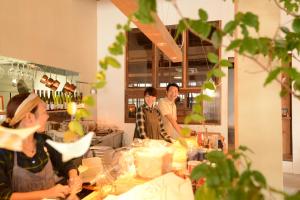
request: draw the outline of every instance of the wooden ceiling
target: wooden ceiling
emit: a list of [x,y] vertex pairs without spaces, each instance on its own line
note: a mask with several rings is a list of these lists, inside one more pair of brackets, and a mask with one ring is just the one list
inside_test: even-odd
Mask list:
[[[182,52],[170,34],[165,26],[160,19],[156,13],[154,13],[153,16],[155,22],[150,24],[143,24],[138,21],[139,20],[133,19],[133,23],[166,55],[173,62],[182,62],[183,58]],[[136,12],[138,8],[138,4],[137,0],[111,0],[115,5],[117,7],[127,16],[131,16],[134,12]]]

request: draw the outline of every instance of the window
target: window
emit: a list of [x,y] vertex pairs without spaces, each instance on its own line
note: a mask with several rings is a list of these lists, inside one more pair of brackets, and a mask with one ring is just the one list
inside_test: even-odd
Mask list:
[[[207,60],[207,54],[211,52],[219,54],[220,50],[213,47],[213,45],[205,41],[203,41],[192,33],[187,31],[180,35],[176,40],[177,44],[183,52],[183,62],[175,63],[171,61],[138,29],[132,29],[127,35],[126,60],[126,77],[125,100],[125,123],[135,123],[135,113],[138,107],[144,103],[143,92],[146,87],[153,86],[158,90],[158,99],[164,97],[166,92],[166,87],[168,83],[174,82],[178,84],[180,88],[179,100],[177,102],[177,115],[179,123],[183,123],[184,117],[192,111],[192,107],[195,102],[195,98],[200,92],[200,87],[206,78],[206,73],[214,66]],[[219,87],[213,102],[204,103],[203,113],[206,118],[206,123],[220,124],[220,114],[221,96]],[[176,32],[176,25],[171,25],[167,27],[171,35],[175,38]],[[215,26],[219,26],[221,21],[211,22]],[[220,80],[214,80],[216,84]]]

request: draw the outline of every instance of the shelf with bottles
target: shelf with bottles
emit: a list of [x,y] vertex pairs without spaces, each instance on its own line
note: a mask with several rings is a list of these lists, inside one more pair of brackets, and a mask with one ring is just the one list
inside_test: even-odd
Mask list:
[[[61,91],[57,91],[55,92],[50,90],[48,93],[48,90],[36,90],[36,94],[46,103],[48,112],[58,112],[56,111],[66,112],[67,106],[68,103],[73,102],[77,103],[79,105],[78,108],[81,108],[82,106],[82,100],[83,96],[82,92],[78,93],[79,92],[69,93],[65,93]],[[49,92],[49,96],[48,94]]]

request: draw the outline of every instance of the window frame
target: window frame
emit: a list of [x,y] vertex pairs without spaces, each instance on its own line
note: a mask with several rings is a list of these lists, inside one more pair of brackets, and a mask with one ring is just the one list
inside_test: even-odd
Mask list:
[[[129,60],[128,41],[125,48],[125,92],[124,99],[125,105],[124,103],[125,108],[124,117],[125,123],[135,123],[135,118],[130,118],[128,115],[128,98],[143,98],[143,94],[145,87],[128,87],[129,81],[128,72]],[[187,87],[188,71],[188,41],[188,32],[184,31],[182,36],[184,45],[183,48],[182,74],[182,85],[179,92],[180,94],[195,93],[200,93],[201,91],[200,86],[192,87]],[[166,91],[166,87],[158,87],[158,73],[159,49],[156,45],[152,43],[152,87],[156,87],[158,94],[157,100],[164,95]],[[222,91],[221,88],[219,93],[220,97],[220,108],[218,111],[219,121],[210,120],[206,120],[204,124],[211,125],[221,125],[222,117],[221,113],[222,103]],[[211,21],[211,23],[216,24],[217,27],[221,27],[221,20]],[[178,116],[178,123],[183,124],[184,116]],[[221,57],[221,47],[217,51],[220,59]],[[192,121],[191,125],[198,125],[201,123],[193,122]],[[173,27],[178,25],[169,25],[166,27]],[[126,34],[127,42],[128,40],[128,31]],[[217,79],[217,84],[220,83],[220,79]],[[191,111],[190,108],[185,111]],[[178,108],[177,111],[178,113]]]

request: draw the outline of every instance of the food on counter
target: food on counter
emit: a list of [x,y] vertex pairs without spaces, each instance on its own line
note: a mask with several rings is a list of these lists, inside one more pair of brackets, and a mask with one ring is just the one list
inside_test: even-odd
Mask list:
[[109,195],[105,200],[116,200],[120,199],[124,200],[143,199],[151,199],[170,200],[168,199],[177,200],[183,200],[181,199],[187,200],[194,199],[194,197],[191,183],[189,179],[183,179],[179,177],[172,173],[169,173],[162,176],[156,178],[144,184],[136,186],[127,192],[118,196]]
[[143,147],[138,149],[135,153],[135,161],[136,171],[137,175],[143,178],[154,178],[170,171],[171,171],[172,155],[171,149],[166,147]]

